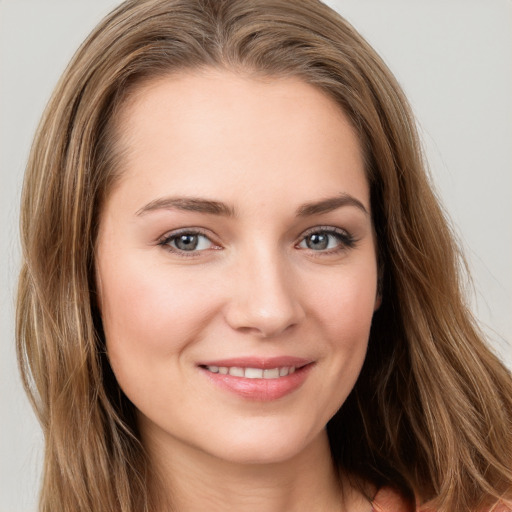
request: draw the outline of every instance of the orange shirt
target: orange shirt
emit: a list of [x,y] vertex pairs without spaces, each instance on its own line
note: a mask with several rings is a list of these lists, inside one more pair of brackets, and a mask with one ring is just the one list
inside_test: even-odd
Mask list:
[[[408,504],[398,492],[388,487],[386,487],[379,490],[372,502],[372,508],[371,512],[436,512],[432,509],[424,509],[426,508],[416,509],[409,504]],[[495,512],[512,512],[512,507],[505,504],[499,504],[496,508],[492,509]]]
[[398,492],[388,487],[379,489],[372,502],[372,512],[414,512],[410,505],[403,498]]

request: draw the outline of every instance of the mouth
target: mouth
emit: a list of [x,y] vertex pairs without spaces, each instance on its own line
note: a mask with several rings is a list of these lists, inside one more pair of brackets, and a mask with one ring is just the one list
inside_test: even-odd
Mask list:
[[222,366],[208,365],[201,367],[212,373],[217,373],[223,375],[230,375],[236,377],[240,377],[248,379],[278,379],[281,377],[285,377],[294,373],[298,369],[294,366],[287,366],[268,369],[248,367],[228,366]]
[[314,365],[314,361],[296,358],[285,357],[285,358],[258,359],[250,358],[225,360],[205,363],[198,365],[210,382],[224,390],[231,392],[245,399],[260,401],[269,401],[284,397],[302,386]]

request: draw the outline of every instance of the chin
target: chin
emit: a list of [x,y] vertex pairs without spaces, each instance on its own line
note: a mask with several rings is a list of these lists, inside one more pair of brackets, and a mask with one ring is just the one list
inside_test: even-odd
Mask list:
[[210,453],[215,456],[228,462],[247,465],[256,465],[277,464],[289,461],[308,451],[310,446],[319,442],[327,442],[327,436],[325,428],[315,434],[304,429],[295,430],[281,426],[274,426],[268,429],[256,425],[252,428],[248,428],[241,432],[231,433],[222,440],[218,439],[217,443],[213,444]]

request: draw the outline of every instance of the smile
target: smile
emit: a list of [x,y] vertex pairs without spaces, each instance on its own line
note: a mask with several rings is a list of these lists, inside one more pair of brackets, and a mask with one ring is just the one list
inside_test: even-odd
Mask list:
[[283,357],[265,358],[244,357],[202,362],[198,365],[207,380],[216,387],[235,395],[245,400],[260,401],[272,401],[287,396],[300,388],[307,379],[310,372],[315,365],[315,361],[294,357]]
[[211,365],[204,368],[213,373],[217,373],[223,375],[228,375],[250,379],[277,379],[281,377],[285,377],[294,373],[296,370],[296,366],[290,366],[278,367],[270,369],[255,368],[249,367],[244,368],[235,366],[230,367],[224,366],[217,366]]

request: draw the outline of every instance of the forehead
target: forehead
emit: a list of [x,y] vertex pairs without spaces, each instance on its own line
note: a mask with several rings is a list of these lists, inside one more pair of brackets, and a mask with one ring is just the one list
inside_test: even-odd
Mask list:
[[121,183],[131,181],[134,186],[157,195],[166,193],[210,196],[221,196],[229,201],[243,195],[259,193],[278,198],[281,193],[293,192],[299,200],[310,201],[310,194],[327,196],[348,192],[358,195],[367,206],[368,190],[359,140],[348,119],[339,106],[324,92],[297,78],[254,78],[223,70],[207,69],[193,72],[173,74],[153,80],[136,89],[122,109],[117,121],[117,125],[123,157],[121,165]]

